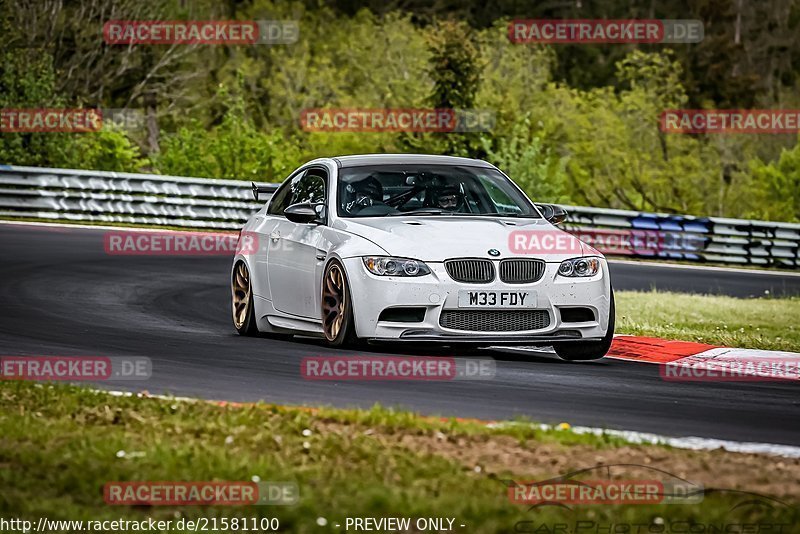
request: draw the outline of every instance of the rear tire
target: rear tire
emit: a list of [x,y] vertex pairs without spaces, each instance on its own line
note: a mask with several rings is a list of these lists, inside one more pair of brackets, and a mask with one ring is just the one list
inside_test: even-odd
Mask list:
[[358,341],[355,332],[353,309],[351,295],[344,266],[338,260],[332,260],[326,267],[322,280],[321,316],[324,335],[327,344],[332,347],[340,347],[348,345],[354,345]]
[[234,326],[239,334],[245,336],[253,336],[258,334],[254,309],[252,290],[249,271],[244,262],[238,262],[233,273],[231,282],[232,296],[232,313]]
[[609,313],[608,328],[606,333],[602,340],[591,342],[585,342],[555,343],[553,347],[560,358],[569,361],[580,361],[595,360],[603,358],[609,351],[613,338],[615,326],[615,302],[613,288],[611,291],[611,300]]

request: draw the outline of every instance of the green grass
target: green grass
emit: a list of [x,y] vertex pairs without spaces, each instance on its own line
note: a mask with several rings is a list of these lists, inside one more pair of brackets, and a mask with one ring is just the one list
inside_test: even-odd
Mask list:
[[744,348],[779,350],[800,352],[800,297],[740,299],[725,296],[695,295],[667,292],[638,292],[620,291],[616,294],[617,318],[616,329],[617,333],[675,339]]
[[[536,451],[547,443],[568,458],[573,448],[565,431],[546,433],[488,429],[474,422],[441,421],[383,409],[366,412],[328,409],[320,412],[264,405],[225,407],[203,402],[184,402],[135,397],[117,397],[71,386],[0,381],[0,517],[66,519],[79,520],[222,517],[278,517],[285,532],[343,532],[345,517],[455,517],[457,532],[511,532],[519,521],[535,521],[552,529],[556,523],[590,520],[606,524],[626,521],[648,525],[662,520],[775,522],[792,524],[800,520],[797,510],[786,506],[730,511],[742,496],[725,493],[707,495],[702,505],[687,505],[574,507],[571,512],[551,505],[532,512],[509,502],[501,479],[529,480],[531,472],[479,469],[464,464],[444,450],[491,447],[490,439],[504,433],[514,436],[525,450]],[[198,481],[208,480],[249,481],[256,475],[263,481],[292,481],[298,484],[301,502],[292,506],[212,507],[125,507],[105,505],[101,488],[108,481],[167,480]],[[443,451],[428,452],[403,443],[402,437],[441,439]],[[616,444],[597,441],[610,459]],[[697,453],[659,448],[661,455]],[[316,518],[326,518],[327,526],[319,526]]]

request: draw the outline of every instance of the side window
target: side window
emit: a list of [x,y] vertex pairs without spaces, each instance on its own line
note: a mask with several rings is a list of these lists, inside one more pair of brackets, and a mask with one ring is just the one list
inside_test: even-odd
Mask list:
[[313,168],[298,173],[281,186],[274,195],[267,210],[267,214],[282,216],[285,209],[291,205],[301,203],[320,203],[325,202],[327,178],[327,173],[321,169]]
[[325,172],[317,169],[310,169],[301,179],[294,190],[293,198],[291,204],[304,203],[320,203],[325,201],[326,177]]
[[278,189],[271,199],[267,212],[269,214],[282,216],[285,209],[292,204],[293,192],[301,178],[305,175],[305,171],[301,171],[289,179]]

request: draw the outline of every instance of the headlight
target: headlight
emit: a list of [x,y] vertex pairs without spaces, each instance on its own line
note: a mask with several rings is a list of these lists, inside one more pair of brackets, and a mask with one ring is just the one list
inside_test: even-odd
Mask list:
[[410,277],[427,275],[431,272],[428,266],[424,263],[417,260],[404,258],[386,257],[363,257],[364,266],[373,274],[381,276],[401,276]]
[[560,265],[558,271],[559,275],[567,277],[590,277],[596,275],[600,268],[600,259],[595,257],[591,257],[587,258],[576,258],[563,261]]

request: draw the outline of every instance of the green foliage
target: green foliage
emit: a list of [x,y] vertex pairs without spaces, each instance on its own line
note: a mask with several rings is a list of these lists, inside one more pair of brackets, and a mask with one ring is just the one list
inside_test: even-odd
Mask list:
[[126,172],[133,172],[142,170],[148,163],[147,159],[142,157],[138,146],[133,143],[123,130],[110,126],[104,125],[102,131],[83,133],[73,135],[60,152],[60,167],[71,168],[85,168],[105,171]]
[[[58,107],[61,102],[54,92],[55,75],[51,56],[39,50],[9,48],[1,52],[2,64],[0,64],[0,109]],[[59,146],[67,143],[70,134],[62,133],[4,133],[0,134],[0,163],[37,166],[46,166],[58,161]]]
[[[302,30],[300,41],[290,46],[275,46],[263,51],[258,47],[246,53],[264,56],[262,61],[248,65],[244,71],[249,93],[263,89],[264,99],[249,98],[248,104],[258,110],[256,116],[266,117],[268,122],[295,129],[299,128],[299,117],[303,109],[324,107],[351,108],[415,107],[423,105],[432,84],[427,72],[428,53],[424,33],[411,22],[410,17],[397,13],[380,20],[367,11],[361,11],[354,18],[332,19],[325,9],[312,13],[303,13],[300,19]],[[367,139],[364,143],[371,144],[375,139]]]
[[[428,39],[429,61],[428,74],[434,82],[426,103],[432,108],[451,110],[458,114],[460,110],[469,110],[474,108],[479,87],[482,68],[479,49],[474,43],[477,35],[466,23],[449,20],[444,20],[431,27]],[[403,136],[404,148],[415,152],[474,157],[481,157],[479,134],[472,132],[438,132],[436,133],[409,135]]]
[[514,179],[517,184],[536,202],[566,202],[566,184],[565,161],[554,154],[552,150],[544,145],[541,139],[533,134],[530,117],[526,115],[514,128],[510,136],[500,138],[497,149],[493,148],[485,136],[483,140],[488,160],[497,166]]
[[777,220],[800,222],[800,141],[791,150],[783,150],[777,162],[765,163],[757,159],[752,162],[756,193],[761,197],[758,207],[750,216]]
[[434,85],[430,101],[434,108],[461,109],[473,107],[480,78],[480,68],[477,61],[478,51],[473,42],[474,34],[464,22],[442,21],[431,32],[430,45],[431,55],[430,62]]
[[[417,152],[486,158],[500,166],[534,198],[575,204],[693,214],[799,220],[798,140],[768,135],[685,135],[661,133],[658,120],[664,109],[692,107],[749,107],[797,109],[797,66],[789,60],[796,47],[797,6],[790,7],[784,16],[767,4],[698,4],[685,13],[669,2],[653,13],[623,2],[564,6],[526,5],[523,10],[510,0],[492,4],[469,2],[450,8],[372,3],[369,9],[336,1],[260,0],[219,4],[206,0],[186,4],[160,0],[111,0],[106,8],[99,3],[58,5],[46,13],[34,3],[21,5],[0,21],[0,108],[85,107],[128,108],[147,113],[153,130],[109,130],[87,134],[49,133],[3,133],[0,137],[0,163],[155,172],[167,174],[280,181],[298,164],[320,156],[383,152]],[[721,23],[706,26],[706,40],[692,46],[558,46],[514,44],[508,40],[507,25],[511,18],[564,18],[694,18]],[[301,31],[298,43],[273,46],[228,46],[120,47],[98,45],[96,27],[104,20],[129,16],[141,19],[185,19],[298,20]],[[475,133],[305,132],[300,126],[301,111],[311,108],[426,108],[483,109],[496,115],[493,131]],[[746,24],[735,27],[739,14]]]
[[617,63],[617,78],[623,82],[619,90],[609,87],[584,91],[553,83],[547,84],[537,96],[532,119],[539,129],[536,133],[555,153],[567,158],[566,196],[572,203],[637,210],[684,213],[714,214],[724,202],[726,190],[720,186],[722,162],[718,151],[705,140],[692,136],[663,134],[658,127],[661,110],[682,105],[686,97],[680,83],[680,65],[672,59],[670,54],[633,52]]
[[681,82],[682,76],[682,65],[677,61],[673,60],[674,53],[668,49],[661,53],[646,53],[640,50],[634,50],[624,58],[616,63],[616,74],[619,81],[631,91],[640,90],[652,97],[662,109],[678,108],[686,104],[687,98]]
[[493,27],[479,33],[480,51],[481,56],[479,63],[483,66],[480,85],[476,98],[476,108],[495,110],[497,114],[497,127],[494,135],[503,135],[520,117],[536,109],[542,102],[537,98],[552,80],[552,71],[555,59],[553,48],[544,46],[520,46],[509,41],[507,31],[508,20],[499,20]]
[[204,128],[196,122],[180,128],[176,134],[167,136],[162,140],[160,152],[153,157],[156,169],[163,174],[263,181],[270,182],[280,181],[295,167],[300,163],[300,155],[295,143],[278,130],[267,133],[256,128],[245,112],[244,101],[240,94],[231,95],[223,88],[219,93],[228,107],[221,124],[210,129]]

